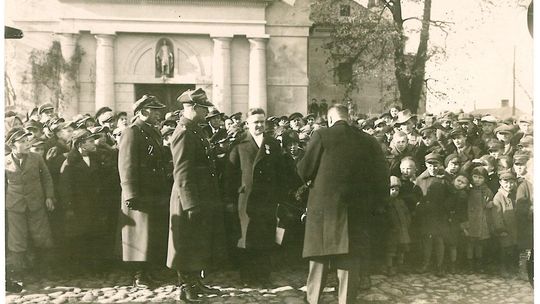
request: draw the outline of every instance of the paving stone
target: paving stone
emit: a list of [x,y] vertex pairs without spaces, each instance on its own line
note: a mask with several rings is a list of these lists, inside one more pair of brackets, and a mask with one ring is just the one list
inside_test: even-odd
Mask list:
[[364,296],[363,295],[363,300],[368,301],[385,301],[389,300],[389,297],[383,294],[375,293],[371,293]]

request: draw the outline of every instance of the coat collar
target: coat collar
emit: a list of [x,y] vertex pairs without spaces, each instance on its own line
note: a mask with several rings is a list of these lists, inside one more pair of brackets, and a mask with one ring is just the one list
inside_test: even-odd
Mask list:
[[346,125],[348,126],[349,124],[348,125],[347,121],[343,120],[339,120],[335,122],[332,126],[332,127]]
[[146,133],[160,146],[162,145],[162,141],[161,136],[156,128],[138,118],[137,119],[134,123],[134,125],[136,125]]

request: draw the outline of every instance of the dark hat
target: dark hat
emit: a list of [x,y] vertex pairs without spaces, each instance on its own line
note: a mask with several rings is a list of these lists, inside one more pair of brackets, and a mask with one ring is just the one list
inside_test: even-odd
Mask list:
[[499,179],[502,180],[515,180],[516,178],[516,174],[511,170],[503,170],[505,171],[501,171],[497,174],[499,174]]
[[495,127],[494,133],[504,133],[513,134],[514,132],[515,131],[513,126],[505,124],[501,124],[501,125],[496,128]]
[[286,116],[282,116],[278,119],[281,120],[289,121],[289,118]]
[[487,169],[486,168],[482,166],[478,166],[473,168],[470,175],[477,175],[482,176],[487,179],[488,175]]
[[442,157],[439,153],[434,152],[427,154],[425,157],[425,162],[428,163],[434,163],[434,162],[438,163],[442,163]]
[[396,122],[395,120],[395,124],[402,124],[413,118],[416,118],[416,115],[413,115],[409,109],[405,109],[405,110],[398,112]]
[[[110,107],[104,106],[106,107],[102,107],[97,110],[95,116],[96,120],[99,120],[100,115],[101,115],[108,112],[113,112],[113,111]],[[104,119],[103,121],[105,121]]]
[[134,111],[133,109],[134,114],[135,114],[139,111],[145,108],[158,109],[162,109],[167,107],[164,104],[160,103],[155,96],[147,95],[143,95],[140,99],[136,101],[133,107]]
[[86,115],[82,115],[84,116],[75,121],[75,126],[77,129],[81,128],[85,128],[85,126],[86,122],[90,120],[95,122],[95,119],[91,116],[87,114]]
[[84,129],[76,129],[73,133],[72,137],[72,141],[73,145],[77,144],[77,143],[85,141],[89,139],[95,139],[99,137],[99,134],[97,133],[92,133],[88,130]]
[[176,100],[180,103],[184,103],[193,104],[206,107],[212,107],[213,105],[208,99],[206,92],[201,88],[199,88],[195,90],[188,90],[182,93]]
[[516,152],[513,157],[513,163],[516,164],[526,164],[529,159],[529,155],[526,153],[520,152]]
[[40,114],[44,111],[47,110],[54,109],[54,106],[52,104],[48,103],[47,103],[45,104],[44,104],[40,106],[39,106],[38,110],[38,114]]
[[282,139],[282,143],[283,147],[287,147],[289,145],[293,143],[300,143],[300,141],[298,133],[296,131],[288,129],[289,130],[284,130],[281,134]]
[[37,121],[32,120],[28,120],[30,121],[25,122],[23,126],[26,130],[31,129],[42,130],[44,126],[43,125],[43,124]]
[[243,117],[242,116],[242,112],[237,112],[230,115],[231,120],[232,119],[236,117],[239,118]]
[[449,134],[450,139],[451,138],[454,138],[458,136],[466,136],[466,131],[462,128],[458,128],[460,127],[453,129],[452,129]]
[[288,117],[289,121],[293,120],[297,118],[303,118],[303,115],[301,113],[297,112],[293,113]]
[[422,135],[427,134],[431,134],[436,133],[436,128],[433,126],[428,126],[421,128],[419,131],[420,134]]
[[474,118],[471,114],[466,113],[462,113],[458,115],[458,121],[459,123],[463,123],[472,122]]
[[9,130],[6,135],[6,141],[5,139],[6,144],[10,145],[17,141],[18,141],[32,134],[28,132],[27,132],[22,128],[14,128],[10,130]]
[[205,119],[208,120],[216,116],[220,116],[223,117],[224,113],[221,113],[219,110],[215,109],[211,111],[206,115]]
[[492,140],[487,144],[488,148],[488,151],[498,151],[504,148],[504,144],[501,142],[497,140]]
[[449,155],[445,158],[444,163],[445,167],[447,167],[449,163],[453,160],[457,159],[459,162],[459,156],[457,154],[453,153]]

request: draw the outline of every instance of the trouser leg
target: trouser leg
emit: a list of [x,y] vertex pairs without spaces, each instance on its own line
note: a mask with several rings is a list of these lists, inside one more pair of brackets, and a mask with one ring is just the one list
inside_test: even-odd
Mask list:
[[338,304],[343,304],[354,303],[356,299],[358,288],[359,269],[358,264],[357,258],[346,256],[342,257],[337,257],[336,262],[337,274],[339,282],[338,299]]
[[310,260],[309,265],[309,272],[307,280],[307,297],[308,303],[313,304],[318,304],[319,302],[320,296],[325,286],[328,268],[328,259],[324,258],[320,260]]

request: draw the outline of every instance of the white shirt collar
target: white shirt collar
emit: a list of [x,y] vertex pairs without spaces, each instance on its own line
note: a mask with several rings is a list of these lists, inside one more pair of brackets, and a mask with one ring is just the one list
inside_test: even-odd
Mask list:
[[259,148],[262,146],[263,138],[263,134],[257,135],[253,135],[252,133],[252,136],[256,143]]

